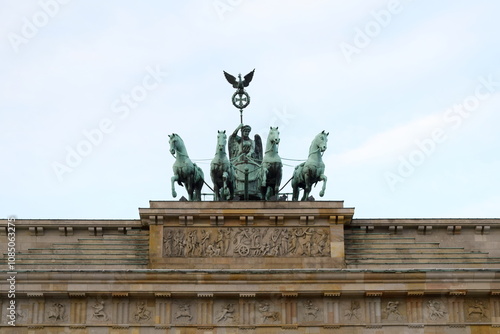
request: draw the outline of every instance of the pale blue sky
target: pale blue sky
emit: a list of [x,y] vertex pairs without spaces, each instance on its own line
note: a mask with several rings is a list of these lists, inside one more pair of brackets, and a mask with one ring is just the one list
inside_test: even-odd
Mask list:
[[[328,179],[325,200],[344,200],[347,207],[356,207],[356,218],[427,217],[500,217],[499,145],[500,103],[500,3],[492,1],[359,1],[208,0],[180,1],[0,0],[0,97],[1,113],[0,216],[16,215],[20,218],[138,218],[137,207],[148,207],[148,200],[172,200],[169,184],[174,160],[168,151],[168,134],[177,133],[184,139],[191,159],[210,159],[214,156],[217,130],[233,131],[239,123],[239,113],[231,104],[232,87],[223,78],[222,71],[245,74],[256,67],[254,79],[247,90],[253,99],[245,114],[245,121],[265,139],[268,126],[279,126],[281,134],[280,156],[289,159],[306,159],[311,140],[322,130],[330,131],[328,150],[324,154]],[[87,155],[71,161],[68,151],[88,149]],[[293,167],[285,166],[283,183],[292,176]],[[209,163],[200,161],[209,185]],[[128,103],[122,98],[135,92],[136,99]],[[93,133],[95,143],[91,144],[85,134]],[[312,193],[318,200],[319,185]],[[94,131],[105,131],[100,139]],[[179,196],[187,194],[178,186]]]

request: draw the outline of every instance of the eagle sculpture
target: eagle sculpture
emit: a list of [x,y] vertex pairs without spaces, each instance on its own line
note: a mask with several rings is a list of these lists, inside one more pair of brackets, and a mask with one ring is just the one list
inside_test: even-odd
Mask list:
[[252,80],[254,73],[255,69],[251,71],[251,72],[244,76],[244,80],[242,80],[241,75],[242,74],[238,74],[238,79],[234,76],[224,71],[223,71],[225,76],[227,80],[232,86],[238,90],[237,92],[239,93],[243,93],[244,89],[244,87],[247,87]]

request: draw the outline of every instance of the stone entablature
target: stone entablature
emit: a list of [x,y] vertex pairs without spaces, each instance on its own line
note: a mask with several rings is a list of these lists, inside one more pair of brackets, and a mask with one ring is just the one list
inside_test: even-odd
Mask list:
[[[452,272],[444,270],[427,271],[405,270],[398,272],[368,272],[356,270],[136,270],[111,272],[95,271],[74,271],[19,272],[19,290],[16,333],[25,333],[36,328],[43,330],[72,330],[81,329],[87,334],[98,328],[105,330],[119,329],[127,333],[149,334],[159,329],[169,329],[173,333],[210,328],[215,334],[231,328],[235,334],[251,329],[258,334],[294,329],[303,334],[313,328],[320,333],[327,333],[333,328],[348,332],[354,328],[361,333],[368,328],[384,328],[384,333],[400,333],[414,327],[424,327],[437,333],[444,333],[451,327],[457,328],[453,333],[466,333],[475,326],[482,326],[482,333],[494,333],[500,325],[500,283],[490,280],[495,271],[464,270]],[[59,282],[48,292],[39,292],[47,279]],[[82,284],[82,279],[88,280],[93,277],[91,284]],[[7,315],[2,304],[2,319]],[[0,305],[7,300],[2,297]]]
[[[17,220],[16,225],[18,326],[12,330],[1,322],[0,333],[118,333],[230,333],[279,334],[286,333],[360,333],[378,331],[390,334],[431,332],[436,333],[496,333],[500,324],[500,219],[353,219],[354,209],[344,208],[342,202],[174,202],[152,201],[150,208],[140,209],[140,220]],[[1,318],[6,316],[7,294],[0,292]],[[1,291],[6,291],[7,280],[0,282]],[[0,242],[5,233],[0,228]]]
[[360,268],[375,269],[383,265],[388,268],[500,268],[500,219],[353,219],[350,224],[346,227],[344,235],[346,262],[348,268]]
[[[57,219],[53,220],[45,219],[15,219],[15,231],[16,269],[43,269],[58,268],[62,269],[123,268],[146,268],[148,263],[149,232],[143,228],[139,220],[83,220]],[[5,224],[0,221],[0,238],[7,240],[6,230],[2,227],[8,226],[4,219]],[[6,247],[0,259],[0,268],[7,263]]]
[[343,243],[344,225],[350,222],[354,213],[354,208],[344,208],[342,201],[328,202],[266,202],[262,201],[246,202],[241,201],[229,202],[170,202],[152,201],[149,208],[140,208],[141,222],[150,229],[150,268],[269,268],[318,268],[322,267],[339,268],[344,267],[344,247]]

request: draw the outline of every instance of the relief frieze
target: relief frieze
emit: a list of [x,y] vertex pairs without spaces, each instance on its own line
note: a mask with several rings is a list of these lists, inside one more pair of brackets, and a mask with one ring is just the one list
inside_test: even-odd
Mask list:
[[269,302],[263,301],[259,303],[258,304],[258,308],[257,308],[260,315],[261,320],[260,318],[261,323],[265,324],[266,322],[270,323],[274,323],[279,321],[281,317],[281,316],[280,312],[274,310],[275,306],[275,305]]
[[330,256],[329,239],[329,230],[325,228],[300,227],[288,228],[281,227],[277,228],[246,227],[239,228],[164,228],[163,245],[163,251],[164,257],[325,257]]

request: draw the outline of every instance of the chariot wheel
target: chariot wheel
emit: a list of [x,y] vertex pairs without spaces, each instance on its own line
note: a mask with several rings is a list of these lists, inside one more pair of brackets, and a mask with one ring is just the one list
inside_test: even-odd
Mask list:
[[250,251],[250,248],[249,247],[245,245],[241,245],[238,250],[238,253],[242,256],[248,256]]

